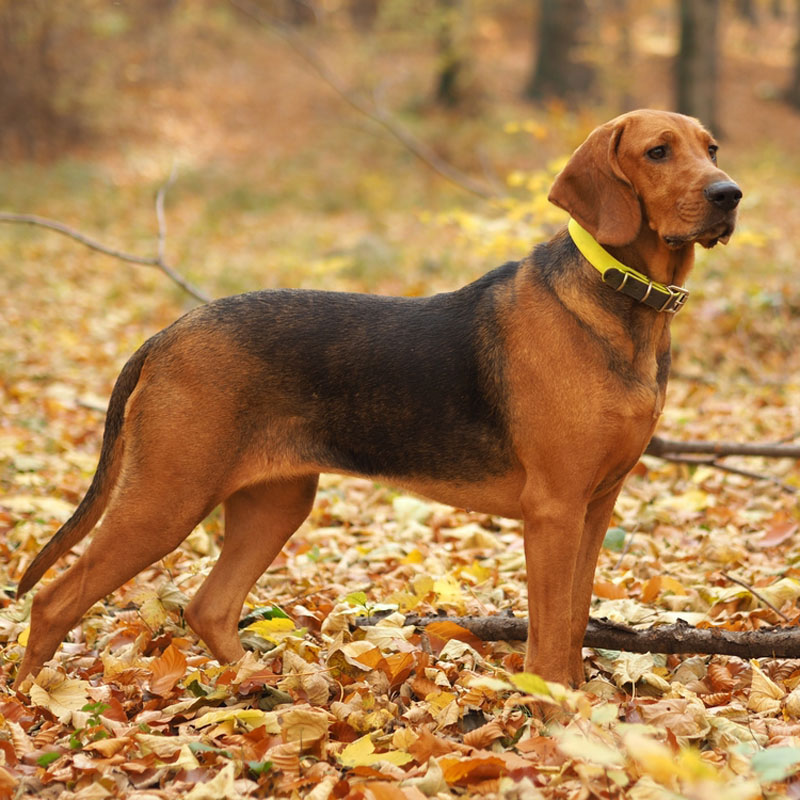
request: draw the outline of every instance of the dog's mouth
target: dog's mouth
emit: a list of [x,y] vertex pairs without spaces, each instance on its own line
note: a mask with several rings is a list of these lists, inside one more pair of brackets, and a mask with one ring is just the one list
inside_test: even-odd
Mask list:
[[727,244],[735,228],[735,218],[730,218],[687,234],[677,235],[663,235],[664,242],[672,249],[678,249],[690,243],[698,243],[703,247],[709,249],[720,243]]

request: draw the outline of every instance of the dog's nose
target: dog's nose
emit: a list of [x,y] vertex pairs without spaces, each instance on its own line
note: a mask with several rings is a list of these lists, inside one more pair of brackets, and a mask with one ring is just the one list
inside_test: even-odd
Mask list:
[[738,185],[732,181],[728,180],[714,182],[704,189],[704,194],[709,201],[725,211],[733,210],[738,204],[742,196],[742,192]]

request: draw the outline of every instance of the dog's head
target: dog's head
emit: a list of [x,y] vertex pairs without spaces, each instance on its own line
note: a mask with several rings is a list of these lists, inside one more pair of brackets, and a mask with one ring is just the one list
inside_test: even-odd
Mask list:
[[595,129],[576,151],[556,179],[548,199],[567,211],[602,244],[618,247],[634,242],[644,224],[655,231],[668,248],[678,248],[693,242],[710,248],[718,242],[727,242],[735,226],[736,208],[742,195],[740,188],[716,165],[717,146],[711,134],[695,119],[672,112],[641,110],[622,115]]

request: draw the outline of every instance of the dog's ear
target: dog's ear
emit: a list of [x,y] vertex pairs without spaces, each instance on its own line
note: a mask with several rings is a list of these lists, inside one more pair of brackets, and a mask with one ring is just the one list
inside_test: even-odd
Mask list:
[[612,246],[623,246],[633,241],[638,234],[642,223],[642,215],[638,196],[632,183],[620,167],[618,153],[626,125],[624,120],[616,120],[596,128],[577,150],[556,178],[548,197],[549,201],[565,210],[600,243]]

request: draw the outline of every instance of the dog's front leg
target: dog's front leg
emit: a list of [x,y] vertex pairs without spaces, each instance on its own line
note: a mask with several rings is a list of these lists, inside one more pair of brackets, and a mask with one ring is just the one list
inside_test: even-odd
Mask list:
[[580,647],[575,654],[575,642],[572,633],[573,620],[578,610],[576,606],[576,588],[581,584],[578,561],[587,510],[586,501],[568,496],[557,498],[536,493],[526,493],[522,503],[524,519],[524,545],[526,560],[529,623],[525,667],[526,671],[536,673],[548,680],[569,684],[577,678],[573,673],[576,662],[580,659]]
[[586,680],[581,652],[588,622],[597,560],[612,515],[615,502],[622,485],[622,481],[603,495],[594,499],[589,503],[577,558],[572,600],[571,642],[569,648],[572,660],[570,667],[571,680],[576,686],[581,684]]

